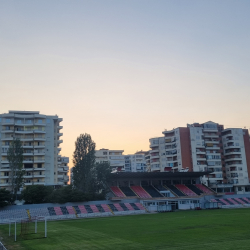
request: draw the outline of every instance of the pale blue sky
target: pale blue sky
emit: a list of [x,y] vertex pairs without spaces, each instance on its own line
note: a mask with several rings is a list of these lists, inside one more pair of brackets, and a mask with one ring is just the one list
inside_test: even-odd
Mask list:
[[64,135],[63,154],[71,156],[76,136],[84,132],[90,133],[96,142],[98,148],[125,149],[126,153],[132,153],[136,150],[147,149],[149,137],[161,135],[161,131],[194,122],[203,122],[210,120],[230,126],[246,126],[250,128],[249,111],[250,75],[250,1],[177,1],[152,1],[105,1],[61,1],[7,1],[0,0],[0,69],[1,113],[12,109],[29,110],[39,110],[45,114],[57,114],[64,119]]

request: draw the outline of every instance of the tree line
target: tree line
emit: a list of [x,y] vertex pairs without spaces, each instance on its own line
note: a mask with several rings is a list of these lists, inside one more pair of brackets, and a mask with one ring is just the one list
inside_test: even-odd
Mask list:
[[[77,202],[93,200],[100,200],[105,199],[108,191],[108,182],[111,175],[111,168],[109,163],[96,163],[95,150],[96,145],[89,134],[81,134],[77,139],[75,143],[75,149],[73,155],[73,164],[74,164],[72,172],[73,173],[72,184],[56,189],[51,186],[34,185],[28,186],[23,190],[19,199],[23,199],[26,204],[53,203]],[[10,167],[10,173],[11,191],[0,189],[0,207],[10,204],[16,199],[18,190],[23,186],[25,170],[23,170],[23,149],[20,140],[14,139],[11,143],[7,153],[7,157]]]

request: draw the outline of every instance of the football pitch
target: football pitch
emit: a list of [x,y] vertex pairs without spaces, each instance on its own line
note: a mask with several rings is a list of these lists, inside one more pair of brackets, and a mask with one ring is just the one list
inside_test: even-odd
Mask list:
[[[227,209],[213,210],[191,211],[182,211],[167,213],[121,216],[73,220],[55,221],[48,222],[48,238],[32,239],[22,239],[18,236],[18,240],[15,244],[12,237],[8,237],[8,225],[1,225],[0,230],[1,242],[3,240],[8,250],[16,249],[39,250],[91,250],[96,249],[129,250],[140,249],[151,250],[155,249],[180,250],[184,249],[201,250],[225,250],[250,249],[250,209],[245,209]],[[38,230],[43,231],[43,226],[40,222]]]

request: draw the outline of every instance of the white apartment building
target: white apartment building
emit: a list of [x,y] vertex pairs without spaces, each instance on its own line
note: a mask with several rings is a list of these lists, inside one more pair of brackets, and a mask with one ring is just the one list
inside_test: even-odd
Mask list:
[[114,150],[104,149],[105,148],[98,150],[97,149],[95,154],[96,158],[96,162],[99,163],[105,162],[109,162],[111,167],[113,171],[125,171],[125,161],[124,156],[123,154],[124,150]]
[[59,153],[61,150],[60,145],[63,141],[61,138],[62,134],[60,129],[64,128],[60,125],[62,118],[60,118],[56,115],[52,116],[43,115],[38,112],[28,111],[9,111],[9,113],[0,114],[0,133],[1,147],[0,156],[1,160],[0,171],[0,188],[9,188],[9,164],[7,160],[7,153],[10,143],[14,138],[18,138],[21,140],[24,151],[24,156],[23,167],[26,172],[24,177],[25,181],[25,186],[32,185],[66,185],[68,181],[68,157],[61,157]]
[[145,172],[147,171],[147,167],[146,163],[145,154],[147,152],[141,151],[138,152],[134,154],[124,155],[125,161],[125,172]]
[[124,150],[119,150],[99,149],[101,150],[96,150],[96,155],[95,153],[96,158],[96,162],[109,162],[111,167],[113,171],[137,172],[142,172],[146,171],[146,167],[145,152],[141,151],[138,152],[134,154],[127,155],[123,155]]

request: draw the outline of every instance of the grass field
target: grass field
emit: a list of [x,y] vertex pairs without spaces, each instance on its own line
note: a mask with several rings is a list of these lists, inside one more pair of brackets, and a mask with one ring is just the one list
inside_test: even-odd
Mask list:
[[28,240],[21,240],[19,236],[19,242],[14,243],[12,238],[8,238],[8,225],[0,226],[0,234],[8,250],[14,249],[41,250],[79,250],[108,249],[116,250],[153,249],[164,250],[162,249],[175,250],[187,249],[198,250],[225,250],[250,249],[250,209],[235,209],[233,210],[225,209],[220,210],[182,211],[171,213],[151,214],[87,219],[59,221],[48,222],[48,238]]

